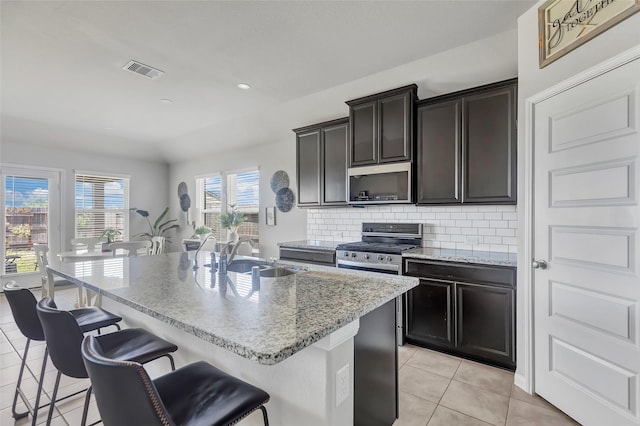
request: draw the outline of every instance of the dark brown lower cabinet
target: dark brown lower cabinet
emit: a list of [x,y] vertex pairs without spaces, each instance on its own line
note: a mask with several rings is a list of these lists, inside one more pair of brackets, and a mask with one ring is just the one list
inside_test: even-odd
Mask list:
[[457,350],[480,357],[486,360],[497,361],[501,366],[515,367],[513,342],[514,330],[514,318],[513,311],[515,290],[511,289],[493,286],[456,283],[456,346]]
[[421,284],[407,293],[407,303],[406,342],[420,346],[435,349],[513,370],[516,366],[515,351],[515,268],[463,264],[457,265],[451,262],[417,261],[405,261],[405,275],[419,276]]
[[407,335],[417,339],[423,339],[435,342],[442,347],[453,348],[455,344],[454,339],[453,296],[454,284],[445,282],[421,279],[419,285],[407,294],[408,302],[407,308],[408,312]]

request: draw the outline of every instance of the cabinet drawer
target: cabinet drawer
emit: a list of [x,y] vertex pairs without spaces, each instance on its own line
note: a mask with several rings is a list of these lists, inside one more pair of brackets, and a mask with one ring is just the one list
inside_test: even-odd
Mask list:
[[484,265],[473,265],[462,263],[430,261],[411,259],[405,259],[405,271],[404,275],[426,278],[442,279],[448,281],[482,283],[507,286],[515,286],[516,278],[516,269],[511,267],[492,266]]
[[279,258],[283,260],[289,260],[320,264],[332,266],[335,266],[335,251],[304,249],[285,247],[280,247],[279,252]]

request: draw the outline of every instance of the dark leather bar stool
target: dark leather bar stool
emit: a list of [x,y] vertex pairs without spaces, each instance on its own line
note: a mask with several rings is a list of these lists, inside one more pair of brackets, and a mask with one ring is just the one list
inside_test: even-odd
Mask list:
[[[21,364],[12,406],[12,414],[15,420],[32,414],[32,424],[36,425],[37,409],[42,408],[48,405],[39,406],[42,389],[42,379],[46,366],[48,349],[45,349],[40,375],[37,380],[38,386],[35,403],[33,408],[21,388],[22,380],[31,341],[44,341],[45,337],[36,309],[37,300],[30,290],[18,286],[13,280],[3,286],[4,293],[10,306],[16,324],[23,335],[27,338]],[[122,318],[102,309],[94,307],[70,311],[83,332],[91,331],[113,325],[119,329],[118,323]],[[16,413],[16,407],[19,396],[29,411],[21,413]],[[61,399],[65,399],[74,395],[73,393]]]
[[[81,329],[73,315],[69,312],[57,309],[51,298],[45,297],[36,305],[37,313],[41,323],[51,360],[58,370],[53,392],[51,399],[55,402],[62,374],[75,378],[85,378],[89,377],[84,365],[81,353],[81,346],[84,336]],[[142,329],[134,328],[117,331],[109,334],[97,336],[106,353],[114,359],[134,361],[143,364],[165,356],[169,358],[172,370],[176,368],[171,354],[177,350],[177,346]],[[92,387],[87,388],[81,425],[85,426]],[[47,424],[50,424],[53,412],[54,402],[49,408]],[[117,392],[125,391],[122,389]]]
[[111,358],[103,345],[100,337],[87,336],[82,343],[82,355],[91,380],[101,418],[105,426],[127,426],[212,425],[233,425],[258,409],[262,411],[264,424],[268,426],[267,410],[264,406],[270,399],[269,393],[225,373],[203,361],[190,364],[151,381],[143,366],[136,362],[116,360]]

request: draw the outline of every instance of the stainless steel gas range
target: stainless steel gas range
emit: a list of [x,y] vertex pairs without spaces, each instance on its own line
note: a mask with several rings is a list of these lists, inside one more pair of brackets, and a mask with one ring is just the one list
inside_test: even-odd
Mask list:
[[402,266],[402,252],[422,245],[422,224],[408,223],[362,223],[362,240],[357,242],[338,244],[336,254],[336,262],[338,267],[394,274],[400,274]]
[[[362,223],[362,238],[359,242],[339,244],[336,249],[336,263],[338,268],[342,268],[376,272],[398,275],[402,273],[402,252],[422,246],[423,233],[422,224],[410,223]],[[404,297],[397,297],[396,308],[397,341],[400,346],[404,343]]]

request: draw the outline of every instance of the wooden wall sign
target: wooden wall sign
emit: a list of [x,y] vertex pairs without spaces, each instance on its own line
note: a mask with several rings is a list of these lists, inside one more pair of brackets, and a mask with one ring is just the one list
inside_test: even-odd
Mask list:
[[640,10],[640,0],[549,0],[539,7],[538,12],[539,34],[539,67],[542,68],[584,43]]

